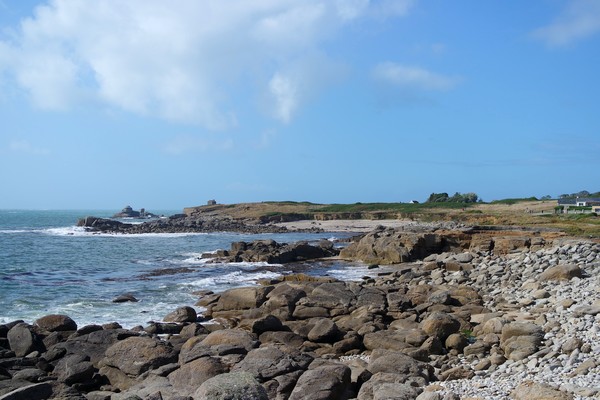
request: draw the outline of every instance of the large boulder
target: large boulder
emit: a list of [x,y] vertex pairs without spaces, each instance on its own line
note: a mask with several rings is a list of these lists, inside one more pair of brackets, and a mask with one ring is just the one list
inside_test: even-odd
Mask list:
[[184,306],[178,308],[174,311],[166,315],[163,320],[166,322],[174,322],[178,323],[189,322],[196,322],[198,317],[197,318],[197,313],[194,308],[188,306]]
[[426,363],[418,361],[403,353],[396,351],[378,349],[373,351],[367,368],[372,374],[376,374],[380,372],[387,373],[392,371],[395,374],[402,375],[406,377],[418,378],[424,383],[428,383],[431,378],[432,372],[432,367]]
[[269,400],[266,389],[258,383],[250,373],[243,372],[221,374],[208,379],[202,383],[193,396],[195,399],[210,400]]
[[576,277],[581,278],[582,276],[582,271],[580,267],[576,265],[568,264],[564,264],[548,268],[539,275],[539,280],[542,281],[567,280],[570,280]]
[[236,347],[240,352],[244,354],[258,346],[258,343],[255,336],[243,330],[237,329],[227,329],[223,330],[220,330],[213,332],[206,336],[201,342],[202,345],[214,347],[223,346],[230,348]]
[[48,315],[40,318],[35,321],[35,325],[39,326],[42,329],[49,332],[62,331],[77,331],[77,324],[67,315],[54,314],[52,315]]
[[441,312],[434,312],[424,320],[421,322],[421,329],[428,335],[436,337],[442,341],[444,341],[452,334],[458,332],[461,326],[460,321],[453,316],[449,314]]
[[14,352],[17,357],[21,357],[25,356],[33,351],[41,349],[43,345],[41,338],[36,334],[31,326],[25,323],[18,323],[8,331],[7,336],[10,348]]
[[274,288],[272,287],[244,287],[242,288],[236,288],[230,289],[222,293],[216,304],[212,310],[212,312],[250,309],[259,307],[266,301],[268,293]]
[[115,368],[129,376],[136,377],[146,371],[157,368],[163,365],[177,361],[177,353],[174,348],[162,341],[147,337],[129,337],[110,346],[106,351],[106,355],[103,361],[104,365]]
[[278,376],[284,375],[297,370],[305,370],[313,359],[309,355],[299,353],[293,354],[285,352],[273,346],[268,346],[252,350],[242,361],[234,366],[232,372],[239,372],[244,371],[250,373],[261,382],[265,382]]
[[544,336],[544,332],[542,328],[535,324],[527,322],[513,322],[503,326],[500,341],[500,345],[504,352],[505,357],[511,360],[516,361],[521,360],[536,352],[542,342]]
[[182,394],[191,395],[207,380],[218,375],[228,372],[226,367],[217,357],[203,357],[183,365],[178,369],[168,375],[169,382]]
[[511,394],[511,398],[515,400],[572,400],[574,396],[569,393],[562,392],[549,386],[548,384],[541,383],[537,383],[530,381],[525,381],[515,388]]
[[447,250],[458,250],[469,246],[468,241],[464,240],[464,234],[460,232],[446,232],[442,235],[429,232],[409,232],[398,229],[380,227],[365,235],[357,242],[352,243],[340,252],[340,256],[346,259],[361,260],[366,263],[387,264],[392,264],[422,259],[433,253],[440,253]]
[[341,399],[348,398],[346,393],[351,384],[351,371],[348,366],[340,364],[333,364],[329,365],[323,365],[307,371],[302,374],[299,379],[288,400],[302,400],[306,399],[317,400]]

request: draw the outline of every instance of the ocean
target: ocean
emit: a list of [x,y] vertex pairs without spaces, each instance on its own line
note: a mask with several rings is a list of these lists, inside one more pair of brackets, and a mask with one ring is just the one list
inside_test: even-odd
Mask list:
[[[221,249],[229,249],[232,242],[268,239],[289,243],[301,240],[316,240],[348,237],[350,233],[301,233],[267,234],[212,233],[204,234],[149,234],[131,235],[91,234],[76,226],[77,219],[90,215],[109,218],[114,212],[94,210],[53,211],[0,210],[0,324],[18,320],[33,323],[37,318],[50,314],[67,314],[81,326],[95,323],[100,324],[116,321],[127,328],[162,320],[165,315],[182,305],[193,306],[199,297],[193,293],[202,290],[222,291],[234,287],[253,285],[260,279],[298,272],[322,276],[326,275],[346,280],[357,280],[368,274],[367,266],[355,263],[335,262],[323,263],[319,262],[278,265],[262,263],[233,263],[213,264],[200,259],[200,254]],[[126,293],[132,294],[140,302],[114,303],[113,298]],[[172,215],[178,211],[156,211],[157,214]],[[195,307],[200,314],[203,308]]]

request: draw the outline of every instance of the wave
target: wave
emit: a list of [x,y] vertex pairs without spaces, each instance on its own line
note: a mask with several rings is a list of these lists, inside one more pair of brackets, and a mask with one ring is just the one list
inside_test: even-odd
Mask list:
[[0,230],[0,234],[15,234],[26,233],[31,232],[31,230],[15,229],[9,229],[5,230]]
[[184,285],[214,290],[220,290],[227,288],[241,286],[245,286],[249,284],[256,284],[259,280],[266,279],[273,279],[290,272],[280,272],[262,271],[251,273],[240,271],[236,271],[228,274],[203,278],[185,283]]
[[[203,235],[207,235],[207,233],[198,233],[194,232],[184,233],[137,233],[133,234],[127,233],[115,233],[99,232],[87,231],[84,227],[72,226],[66,227],[51,228],[34,231],[54,236],[76,236],[99,237],[117,237],[122,238],[159,237],[170,238],[192,236]],[[21,231],[25,233],[29,231]]]

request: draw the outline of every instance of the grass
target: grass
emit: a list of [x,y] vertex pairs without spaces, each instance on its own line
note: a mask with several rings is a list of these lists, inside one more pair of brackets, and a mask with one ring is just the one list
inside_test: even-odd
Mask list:
[[440,209],[460,209],[471,206],[471,204],[459,203],[420,203],[416,204],[410,203],[365,203],[343,204],[333,204],[312,210],[316,213],[346,213],[369,212],[376,212],[380,211],[406,213],[415,213],[423,210]]

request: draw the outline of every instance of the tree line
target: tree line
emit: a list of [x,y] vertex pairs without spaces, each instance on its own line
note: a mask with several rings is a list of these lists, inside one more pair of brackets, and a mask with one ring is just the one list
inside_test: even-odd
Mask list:
[[463,194],[456,192],[452,197],[447,193],[432,193],[429,197],[426,202],[431,203],[449,202],[456,203],[474,203],[478,202],[479,198],[476,193],[467,193]]

